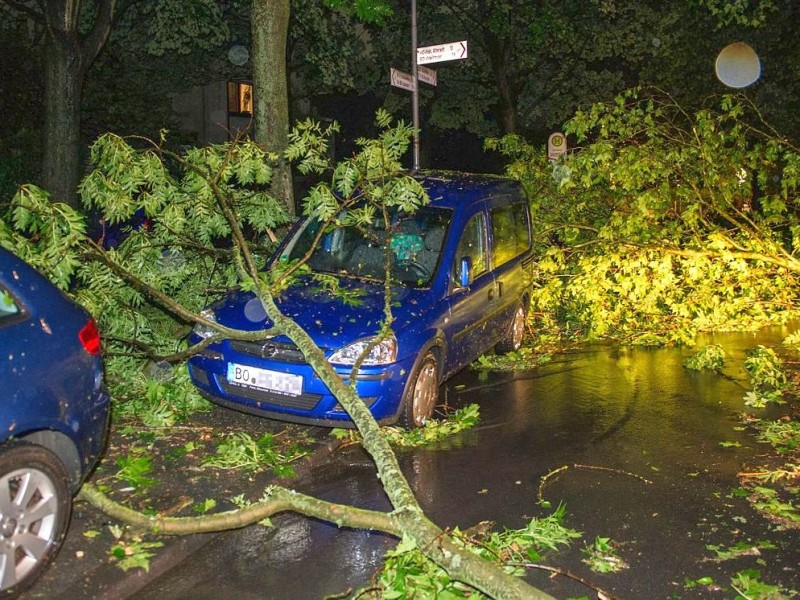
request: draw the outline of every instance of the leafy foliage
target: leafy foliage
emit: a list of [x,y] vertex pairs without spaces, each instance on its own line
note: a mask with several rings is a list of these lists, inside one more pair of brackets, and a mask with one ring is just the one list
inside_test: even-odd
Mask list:
[[589,566],[590,570],[600,573],[614,573],[625,569],[630,566],[619,556],[617,547],[610,538],[606,537],[597,536],[592,544],[585,547],[582,551],[585,557],[581,561]]
[[[168,381],[151,382],[140,372],[146,358],[160,359],[184,349],[188,313],[199,312],[217,291],[237,285],[236,259],[230,248],[231,229],[217,202],[218,195],[226,196],[261,257],[270,249],[269,235],[289,220],[281,205],[265,191],[271,176],[271,157],[252,142],[237,142],[174,153],[153,142],[108,134],[99,138],[90,151],[93,168],[80,185],[86,216],[61,203],[52,203],[44,191],[34,186],[24,186],[16,193],[7,217],[0,224],[0,243],[45,273],[63,289],[67,289],[97,318],[106,348],[108,380],[115,397],[117,415],[143,417],[150,426],[169,426],[188,412],[209,407],[189,383],[185,367],[168,374]],[[305,143],[303,157],[312,157],[322,142],[317,139]],[[115,248],[102,247],[112,231],[123,240]],[[139,217],[145,220],[141,226],[130,226]],[[91,228],[86,223],[90,219],[98,224]],[[123,279],[124,272],[135,275]]]
[[705,547],[713,552],[715,561],[724,561],[736,559],[743,556],[760,555],[761,550],[769,549],[773,550],[777,548],[774,544],[768,541],[759,541],[755,543],[744,541],[740,541],[729,547],[724,547],[711,544]]
[[731,580],[731,586],[737,594],[734,600],[750,600],[754,598],[769,600],[782,600],[796,596],[796,591],[788,591],[780,586],[771,584],[761,581],[761,575],[759,571],[755,569],[747,569],[737,573]]
[[112,533],[117,539],[117,543],[114,544],[109,551],[109,557],[121,570],[126,571],[135,568],[139,568],[149,571],[150,559],[156,554],[152,551],[157,548],[161,547],[165,544],[160,541],[151,542],[145,541],[138,535],[123,536],[124,531],[118,527],[112,527]]
[[394,14],[390,3],[383,0],[325,0],[325,4],[332,8],[347,12],[352,12],[360,19],[366,22],[383,23],[387,17]]
[[779,421],[760,421],[755,424],[759,432],[758,437],[758,441],[771,444],[779,453],[784,454],[800,453],[800,421],[794,420],[783,420]]
[[552,360],[552,355],[545,353],[540,353],[529,347],[523,347],[518,350],[503,354],[487,354],[480,356],[471,368],[483,371],[509,371],[530,370],[548,363]]
[[[456,539],[466,547],[487,559],[500,565],[508,572],[518,576],[524,575],[526,563],[540,561],[542,553],[570,545],[572,539],[580,537],[580,533],[563,525],[565,508],[562,504],[552,515],[542,518],[533,518],[526,527],[514,530],[506,529],[500,532],[487,531],[488,522],[470,530],[453,532]],[[386,553],[384,565],[375,580],[381,598],[431,597],[446,598],[482,598],[486,597],[471,588],[451,579],[444,570],[425,560],[422,554],[411,540],[404,538],[395,548]],[[364,591],[367,597],[377,597],[376,592],[371,588]]]
[[772,0],[760,0],[753,2],[742,0],[729,1],[715,0],[697,0],[698,4],[706,9],[717,21],[719,27],[723,27],[733,23],[751,27],[758,27],[763,25],[769,13],[777,10],[776,3]]
[[759,346],[749,351],[744,365],[751,379],[751,389],[745,397],[746,405],[761,408],[772,402],[782,402],[782,392],[788,385],[783,363],[773,350],[763,346]]
[[135,448],[126,455],[117,459],[118,472],[115,474],[115,478],[125,481],[134,488],[138,490],[142,490],[153,485],[156,481],[150,476],[152,468],[152,456],[146,454],[144,449],[140,448]]
[[[381,430],[386,436],[390,444],[398,448],[414,448],[437,443],[451,436],[474,427],[479,422],[479,408],[477,404],[469,404],[450,413],[443,419],[429,419],[422,428],[406,429],[400,427],[390,426],[385,427]],[[331,435],[353,442],[360,442],[361,437],[356,430],[347,429],[332,429]]]
[[110,378],[110,391],[114,400],[113,407],[115,415],[124,420],[138,420],[146,427],[160,428],[173,426],[195,412],[204,412],[211,409],[212,404],[200,396],[190,381],[185,364],[179,367],[173,372],[171,368],[167,380],[150,377],[141,370],[141,361],[129,356],[121,356],[107,358],[107,371],[114,376]]
[[701,349],[686,360],[684,364],[687,368],[698,371],[703,370],[710,370],[719,371],[724,366],[725,358],[725,353],[721,345],[714,344],[705,347]]
[[293,445],[283,452],[278,451],[276,447],[276,441],[273,435],[267,434],[255,439],[246,432],[236,432],[231,434],[217,446],[216,453],[206,458],[203,463],[206,467],[221,469],[244,469],[254,472],[270,469],[279,476],[294,476],[294,472],[290,465],[292,461],[305,455],[305,450],[298,445]]
[[516,159],[507,170],[525,184],[531,201],[539,249],[539,281],[532,298],[533,330],[560,331],[562,336],[594,339],[613,337],[633,342],[643,340],[691,344],[697,331],[742,330],[789,318],[797,313],[793,299],[798,289],[798,189],[800,185],[800,152],[762,122],[756,109],[743,98],[725,97],[692,115],[668,96],[632,90],[612,101],[579,113],[567,124],[566,132],[584,145],[561,161],[548,162],[542,152],[514,136],[492,141],[488,145]]

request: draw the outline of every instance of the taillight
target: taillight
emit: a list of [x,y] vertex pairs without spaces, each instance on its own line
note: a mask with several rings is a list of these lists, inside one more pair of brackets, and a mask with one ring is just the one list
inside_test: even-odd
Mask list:
[[78,335],[80,341],[86,351],[91,355],[99,355],[101,351],[101,342],[99,332],[95,320],[91,317],[86,325],[81,329]]

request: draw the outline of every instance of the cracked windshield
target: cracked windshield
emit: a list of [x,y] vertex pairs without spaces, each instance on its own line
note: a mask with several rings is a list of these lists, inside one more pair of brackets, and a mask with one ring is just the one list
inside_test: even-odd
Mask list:
[[381,282],[385,277],[388,258],[392,279],[415,286],[426,286],[430,281],[438,264],[449,219],[449,212],[443,209],[424,208],[413,214],[409,214],[392,211],[386,215],[353,211],[341,213],[331,225],[316,219],[309,221],[288,244],[282,256],[282,260],[300,260],[310,253],[306,263],[315,272],[367,278]]

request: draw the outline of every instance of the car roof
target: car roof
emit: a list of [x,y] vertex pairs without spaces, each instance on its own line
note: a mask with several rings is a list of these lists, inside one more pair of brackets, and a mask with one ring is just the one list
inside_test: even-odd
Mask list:
[[521,194],[521,186],[518,181],[504,177],[494,175],[465,173],[450,171],[421,171],[412,175],[423,185],[429,196],[432,205],[448,208],[453,208],[463,204],[493,196],[506,195],[510,194],[517,195]]

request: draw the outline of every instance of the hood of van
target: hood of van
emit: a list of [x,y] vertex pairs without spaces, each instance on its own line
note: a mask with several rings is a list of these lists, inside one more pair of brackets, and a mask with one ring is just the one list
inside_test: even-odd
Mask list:
[[[323,288],[309,277],[304,277],[280,294],[276,302],[282,313],[300,325],[322,350],[336,350],[354,341],[377,334],[384,316],[384,284],[361,280],[342,278],[339,284],[352,300],[346,301]],[[224,326],[249,331],[268,328],[271,323],[261,302],[253,293],[238,292],[227,296],[212,307],[217,321]],[[400,286],[393,287],[392,312],[395,320],[392,328],[396,333],[413,329],[432,306],[433,302],[430,289],[413,289]]]

